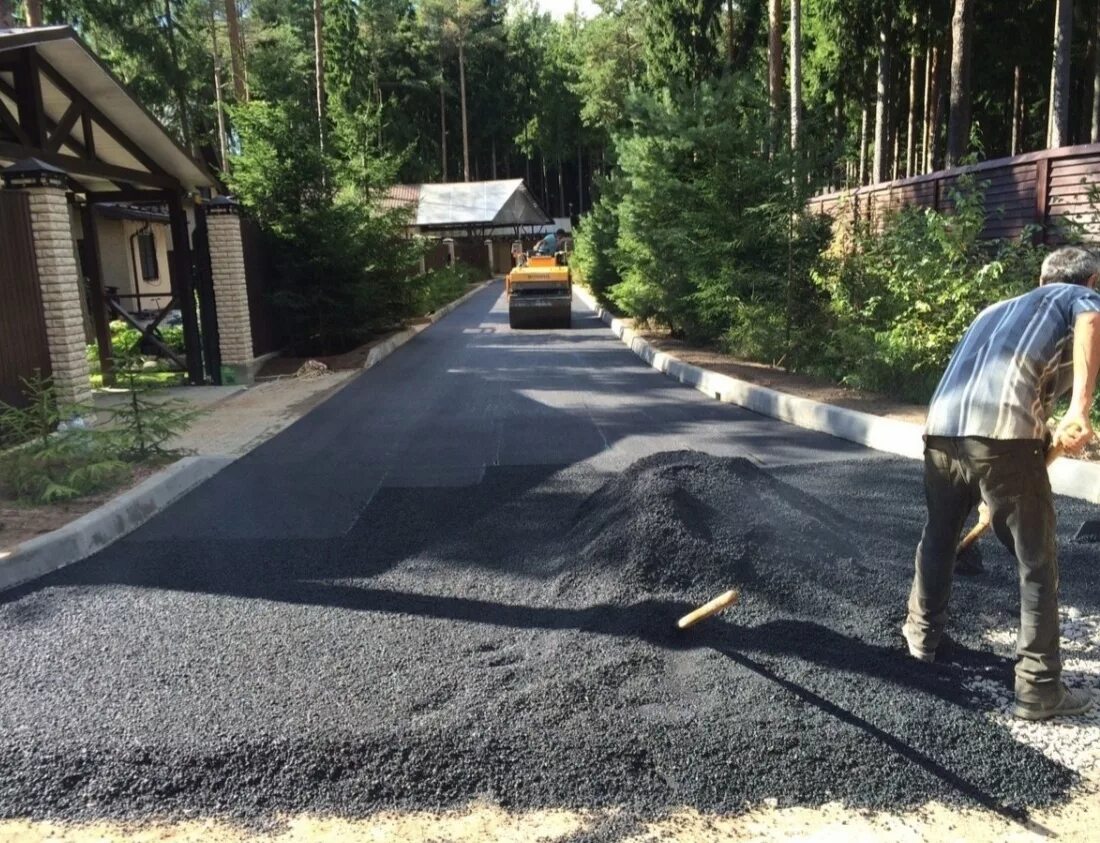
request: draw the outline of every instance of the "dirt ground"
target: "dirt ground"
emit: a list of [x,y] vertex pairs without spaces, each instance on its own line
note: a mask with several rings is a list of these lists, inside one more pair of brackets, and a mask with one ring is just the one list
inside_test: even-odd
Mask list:
[[120,487],[76,500],[47,506],[27,506],[0,498],[0,554],[13,551],[17,546],[37,536],[53,531],[83,516],[122,493],[134,487],[164,466],[139,466],[134,469],[130,480]]
[[818,401],[872,414],[914,423],[923,424],[926,418],[926,406],[901,402],[879,394],[852,389],[821,379],[786,371],[770,365],[739,360],[717,350],[693,346],[671,338],[667,332],[635,326],[635,330],[653,346],[687,363],[773,389]]
[[1095,839],[1095,829],[1100,817],[1100,793],[1094,787],[1058,809],[1036,814],[1028,821],[1014,821],[989,811],[961,810],[934,803],[906,813],[854,811],[835,803],[818,809],[761,807],[735,817],[708,815],[686,808],[661,820],[640,823],[617,811],[546,810],[514,813],[489,805],[475,804],[462,811],[439,813],[422,812],[382,813],[356,820],[306,815],[287,817],[277,830],[255,831],[210,819],[162,825],[155,822],[134,826],[99,824],[79,826],[27,821],[0,821],[0,843],[255,843],[410,843],[414,841],[447,841],[451,843],[547,843],[584,841],[586,833],[621,826],[623,843],[699,843],[734,840],[749,843],[778,840],[863,842],[887,840],[904,843],[966,840],[970,843],[1013,843],[1054,838],[1071,843]]

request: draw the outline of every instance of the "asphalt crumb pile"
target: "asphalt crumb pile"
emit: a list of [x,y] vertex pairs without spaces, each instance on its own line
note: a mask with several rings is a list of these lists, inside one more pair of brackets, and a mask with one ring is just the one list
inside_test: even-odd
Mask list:
[[[837,801],[859,808],[901,809],[939,800],[1017,815],[1067,798],[1079,774],[1015,739],[974,690],[977,680],[1009,686],[1011,653],[986,642],[987,630],[1011,627],[1018,609],[1014,563],[993,541],[984,548],[988,574],[956,583],[951,631],[959,646],[952,662],[926,666],[906,657],[899,632],[923,515],[919,464],[887,458],[765,470],[750,461],[677,452],[654,455],[610,477],[580,466],[490,468],[479,485],[460,488],[383,488],[346,535],[327,540],[144,540],[140,531],[108,551],[3,598],[0,614],[0,816],[66,818],[223,814],[256,822],[298,811],[359,815],[382,809],[444,809],[477,800],[509,808],[622,807],[630,817],[659,816],[687,805],[703,812],[737,812],[759,804],[816,805]],[[1075,545],[1061,557],[1064,599],[1086,614],[1100,612],[1100,546]],[[674,629],[675,618],[727,587],[742,590],[740,605],[684,633]],[[1082,503],[1059,501],[1060,517],[1070,536],[1087,512]]]

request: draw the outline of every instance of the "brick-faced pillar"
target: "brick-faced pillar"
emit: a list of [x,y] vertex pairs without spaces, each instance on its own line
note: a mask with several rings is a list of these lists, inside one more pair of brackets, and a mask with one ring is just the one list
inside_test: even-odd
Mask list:
[[215,298],[222,365],[249,366],[254,359],[247,289],[247,282],[238,202],[224,197],[219,197],[206,204],[211,271]]
[[28,197],[35,257],[55,392],[61,405],[91,405],[92,395],[86,349],[82,304],[83,291],[77,265],[67,198],[67,176],[63,171],[32,157],[18,162],[1,171],[4,188],[24,191]]

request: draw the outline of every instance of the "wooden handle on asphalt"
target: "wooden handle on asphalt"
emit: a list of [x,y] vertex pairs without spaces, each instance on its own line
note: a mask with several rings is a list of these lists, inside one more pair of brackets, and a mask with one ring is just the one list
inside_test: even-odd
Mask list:
[[677,623],[678,629],[685,629],[737,603],[739,599],[739,592],[735,590],[729,590],[680,618]]
[[[988,531],[991,525],[991,517],[989,508],[983,500],[979,505],[978,514],[978,520],[975,525],[959,543],[955,555],[961,554],[983,535]],[[1066,448],[1060,443],[1055,443],[1046,453],[1046,464],[1048,468],[1056,460],[1064,454]]]

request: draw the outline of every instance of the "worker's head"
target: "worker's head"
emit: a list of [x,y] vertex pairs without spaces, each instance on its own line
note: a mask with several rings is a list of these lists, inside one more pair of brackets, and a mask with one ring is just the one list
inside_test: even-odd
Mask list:
[[1095,288],[1100,271],[1100,258],[1090,250],[1073,246],[1059,248],[1051,253],[1043,262],[1040,275],[1040,286],[1055,283],[1065,283]]
[[555,233],[556,238],[560,240],[566,237],[566,233],[564,229],[558,228]]

